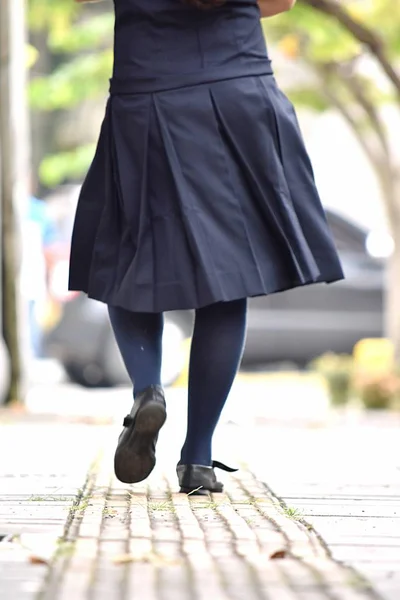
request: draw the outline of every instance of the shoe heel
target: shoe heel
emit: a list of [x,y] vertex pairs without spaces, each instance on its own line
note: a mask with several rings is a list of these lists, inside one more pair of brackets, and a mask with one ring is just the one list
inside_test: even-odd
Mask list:
[[159,432],[166,420],[166,408],[158,402],[150,402],[138,412],[135,424],[136,433],[153,435]]

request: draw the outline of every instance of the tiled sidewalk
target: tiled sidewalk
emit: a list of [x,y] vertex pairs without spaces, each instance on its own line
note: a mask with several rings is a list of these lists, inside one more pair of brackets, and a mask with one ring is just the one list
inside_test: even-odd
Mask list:
[[317,533],[295,509],[288,508],[246,470],[226,479],[226,493],[208,498],[177,494],[175,473],[164,469],[165,459],[147,482],[130,487],[118,483],[111,473],[115,436],[115,427],[55,423],[23,423],[2,425],[0,484],[0,534],[12,536],[0,542],[0,600],[77,600],[203,600],[358,600],[380,598],[355,571],[335,562]]

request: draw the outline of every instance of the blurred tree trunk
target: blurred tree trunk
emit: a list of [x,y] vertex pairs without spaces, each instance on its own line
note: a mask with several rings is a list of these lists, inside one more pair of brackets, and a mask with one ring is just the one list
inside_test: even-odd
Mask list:
[[386,299],[386,328],[389,336],[394,344],[397,362],[400,362],[400,209],[399,205],[400,201],[400,185],[397,177],[393,185],[393,194],[396,198],[395,214],[391,218],[391,225],[392,235],[395,245],[394,252],[390,258],[388,272],[388,281]]
[[[332,105],[336,107],[352,130],[360,145],[369,159],[377,177],[379,183],[392,238],[394,242],[394,250],[388,261],[385,299],[385,320],[384,324],[385,334],[393,341],[396,359],[400,362],[400,182],[399,173],[400,165],[396,165],[387,137],[384,123],[378,111],[355,75],[347,76],[339,66],[330,64],[326,69],[331,73],[335,70],[336,77],[340,79],[342,85],[347,85],[349,92],[355,96],[356,104],[344,103],[337,92],[338,88],[337,82],[325,74],[323,66],[319,71],[322,80],[324,93]],[[365,110],[360,113],[360,107]],[[351,108],[357,107],[355,112]]]
[[[41,161],[45,155],[53,152],[57,146],[55,141],[57,129],[57,112],[53,111],[31,111],[30,118],[31,137],[34,143],[31,149],[31,162],[32,182],[33,192],[40,197],[44,190],[40,183],[38,174]],[[36,49],[38,53],[38,57],[31,71],[31,77],[52,72],[54,68],[54,60],[48,46],[47,35],[41,31],[39,32],[31,32],[29,36],[29,41]]]
[[[385,302],[385,324],[386,334],[394,344],[396,360],[400,363],[400,165],[391,148],[384,122],[368,89],[354,71],[349,73],[342,65],[332,63],[319,69],[324,85],[324,92],[339,110],[352,129],[375,170],[381,189],[391,233],[395,246],[389,261],[387,272],[387,284]],[[375,60],[385,75],[394,92],[394,99],[400,111],[400,75],[394,63],[387,52],[384,39],[376,31],[359,21],[346,10],[346,6],[335,0],[298,0],[303,4],[307,5],[337,21],[348,33],[356,39]],[[352,111],[351,106],[341,100],[339,94],[335,93],[335,86],[329,78],[335,72],[337,82],[344,84],[355,101],[354,105],[363,112],[360,120]],[[368,123],[367,131],[371,134],[366,133],[366,123]]]
[[23,400],[25,392],[25,346],[22,342],[26,333],[24,318],[25,313],[20,294],[19,277],[21,258],[21,247],[20,230],[21,214],[27,201],[29,172],[28,163],[28,123],[25,94],[26,83],[25,77],[26,44],[25,21],[25,0],[1,0],[0,9],[0,48],[1,52],[0,73],[0,145],[1,167],[2,253],[2,324],[3,334],[11,357],[11,383],[8,400]]

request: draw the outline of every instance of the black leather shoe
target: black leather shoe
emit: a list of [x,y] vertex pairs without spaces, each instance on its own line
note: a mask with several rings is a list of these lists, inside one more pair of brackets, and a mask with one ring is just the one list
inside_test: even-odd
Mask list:
[[158,434],[166,419],[166,405],[163,391],[160,386],[150,386],[136,397],[131,413],[124,418],[124,428],[119,438],[114,460],[115,475],[122,483],[137,483],[147,478],[155,466],[155,450]]
[[210,467],[201,465],[189,464],[190,465],[178,464],[177,467],[177,472],[180,488],[180,492],[193,495],[208,495],[210,492],[215,493],[219,493],[223,492],[223,484],[217,480],[214,470],[214,468],[218,468],[227,472],[236,472],[238,469],[231,468],[217,461],[213,461]]

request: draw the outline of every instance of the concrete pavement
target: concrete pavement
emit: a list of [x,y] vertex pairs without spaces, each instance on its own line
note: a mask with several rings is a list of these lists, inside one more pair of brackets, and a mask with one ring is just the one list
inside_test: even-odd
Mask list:
[[[398,454],[398,422],[387,418],[339,417],[328,412],[324,398],[318,410],[315,397],[308,403],[304,393],[304,415],[293,407],[294,421],[290,414],[290,401],[286,402],[286,412],[275,409],[259,386],[248,381],[245,387],[237,387],[215,440],[214,458],[241,466],[238,476],[223,476],[227,493],[207,499],[178,495],[174,470],[185,426],[185,397],[180,389],[168,392],[169,419],[160,437],[157,468],[147,482],[134,486],[122,486],[112,475],[112,456],[121,418],[130,407],[129,391],[123,390],[98,392],[69,387],[40,388],[30,398],[31,415],[0,414],[0,535],[7,536],[0,544],[0,599],[115,599],[173,600],[199,598],[254,600],[394,599],[400,596],[400,520],[397,515],[400,497],[400,476]],[[259,398],[240,425],[243,395]],[[301,396],[291,402],[302,402]]]
[[[249,452],[247,460],[256,476],[267,484],[281,500],[282,504],[292,507],[297,511],[297,515],[315,528],[334,559],[350,565],[369,580],[377,592],[387,599],[394,600],[400,598],[400,485],[399,416],[379,415],[370,415],[320,429],[297,429],[284,432],[271,430],[266,437],[264,428],[260,431],[252,431],[253,444]],[[256,448],[258,444],[263,447],[266,456],[272,456],[283,443],[287,449],[279,454],[279,460],[267,461],[259,456]]]

